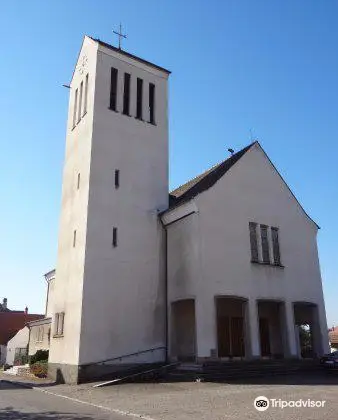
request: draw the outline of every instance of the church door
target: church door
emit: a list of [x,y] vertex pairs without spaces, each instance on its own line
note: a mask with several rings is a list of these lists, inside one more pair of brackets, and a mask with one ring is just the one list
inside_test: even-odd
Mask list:
[[244,322],[242,317],[236,317],[218,316],[218,357],[243,357],[245,353],[244,346]]
[[268,319],[264,318],[260,318],[259,321],[260,338],[261,352],[261,356],[271,356],[270,341],[269,323]]

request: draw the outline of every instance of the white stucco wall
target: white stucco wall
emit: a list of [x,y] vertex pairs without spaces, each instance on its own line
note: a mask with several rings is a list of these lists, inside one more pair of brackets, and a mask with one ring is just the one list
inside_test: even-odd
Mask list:
[[[257,299],[274,299],[286,301],[290,325],[292,321],[291,310],[292,302],[299,301],[311,302],[318,305],[323,346],[327,348],[326,319],[316,241],[317,227],[305,214],[280,177],[266,157],[257,143],[211,188],[193,199],[198,212],[168,227],[169,302],[185,298],[195,298],[196,306],[197,340],[198,357],[210,357],[210,349],[217,349],[215,302],[215,296],[224,295],[233,295],[246,298],[252,302]],[[279,227],[281,260],[285,268],[261,265],[251,263],[248,221]],[[296,351],[293,337],[292,352]],[[251,305],[250,314],[254,313]]]
[[[52,287],[54,289],[52,301],[48,307],[48,314],[54,317],[56,312],[65,312],[64,327],[64,337],[54,338],[52,332],[49,361],[51,363],[78,364],[80,339],[84,264],[87,228],[87,214],[89,187],[90,167],[92,136],[97,47],[95,42],[86,37],[83,43],[70,85],[68,119],[66,135],[66,145],[63,175],[61,210],[59,232],[57,262],[56,266],[57,280]],[[87,72],[89,76],[89,83],[87,107],[87,112],[73,130],[73,115],[75,90],[80,88],[81,81],[85,82]],[[76,247],[73,247],[73,233],[76,229]],[[78,173],[80,173],[80,188],[77,190],[77,181]],[[81,66],[84,61],[86,66]]]
[[7,349],[6,364],[11,365],[15,364],[14,363],[15,353],[15,349],[18,348],[24,348],[28,346],[29,336],[29,327],[25,327],[20,330],[17,333],[12,339],[8,341],[7,345]]
[[[167,109],[167,74],[158,70],[100,46],[98,56],[95,95],[95,105],[88,212],[88,225],[85,267],[80,362],[85,363],[127,354],[164,345],[164,289],[163,230],[157,216],[157,210],[167,208],[168,204],[168,132]],[[111,66],[118,69],[117,113],[108,109]],[[125,72],[131,74],[130,116],[122,115],[123,79]],[[156,85],[156,125],[148,124],[148,86],[150,82]],[[136,120],[136,81],[139,76],[143,81],[143,121]],[[125,363],[136,361],[154,361],[163,358],[164,351],[143,354],[139,357],[124,359]],[[117,190],[114,185],[114,172],[117,168],[120,172],[120,185]],[[117,248],[112,247],[113,225],[118,229]]]
[[[167,73],[101,46],[86,37],[79,58],[79,62],[71,83],[64,172],[58,254],[56,270],[57,275],[51,312],[65,312],[64,336],[51,339],[49,363],[79,364],[97,361],[164,345],[164,253],[163,230],[157,216],[158,211],[168,207],[168,132],[167,109]],[[88,113],[76,127],[72,130],[74,91],[89,72]],[[109,109],[110,82],[111,66],[119,70],[117,113]],[[131,74],[130,118],[122,114],[123,77],[124,71]],[[156,84],[155,115],[156,125],[148,124],[148,82]],[[143,122],[135,119],[137,76],[143,79]],[[140,356],[137,361],[150,361],[163,358],[164,350]],[[113,226],[118,227],[118,247],[112,248],[112,236]],[[115,190],[114,181],[114,169],[120,170],[120,187]],[[85,54],[87,58],[86,70],[81,75],[79,70]],[[81,183],[79,191],[76,187],[77,173],[81,172]],[[72,243],[75,228],[77,232],[75,249]],[[128,358],[127,363],[136,361]]]

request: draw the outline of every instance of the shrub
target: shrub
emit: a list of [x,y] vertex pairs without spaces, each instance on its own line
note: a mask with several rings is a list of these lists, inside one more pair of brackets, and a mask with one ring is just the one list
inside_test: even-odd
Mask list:
[[36,376],[40,378],[45,378],[47,377],[48,365],[48,361],[46,360],[42,361],[40,361],[35,363],[30,366],[30,372]]
[[44,361],[48,360],[49,352],[48,350],[38,350],[34,355],[30,356],[30,360],[29,362],[31,366],[37,362]]

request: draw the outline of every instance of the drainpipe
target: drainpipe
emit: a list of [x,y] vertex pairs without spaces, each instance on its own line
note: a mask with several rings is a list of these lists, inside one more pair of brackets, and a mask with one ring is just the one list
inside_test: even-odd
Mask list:
[[160,214],[159,216],[160,222],[163,228],[164,236],[164,259],[165,257],[164,266],[165,264],[164,271],[165,269],[164,278],[164,290],[165,312],[165,361],[167,365],[169,362],[169,353],[168,349],[169,343],[169,328],[168,305],[168,235],[166,227],[163,222]]

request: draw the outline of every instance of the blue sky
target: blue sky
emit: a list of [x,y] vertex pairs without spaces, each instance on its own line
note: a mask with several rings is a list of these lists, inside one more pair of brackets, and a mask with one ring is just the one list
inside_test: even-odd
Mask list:
[[321,227],[318,240],[329,326],[338,323],[338,277],[336,267],[338,227],[338,171],[336,162],[338,153],[338,28],[337,24],[338,2],[331,0],[320,2],[316,0],[224,0],[173,0],[169,1],[147,0],[46,1],[42,0],[23,1],[14,0],[2,3],[0,16],[1,54],[0,79],[1,160],[0,171],[1,207],[0,275],[1,295],[8,297],[10,308],[23,309],[27,304],[31,312],[43,311],[46,289],[43,274],[55,266],[68,93],[61,84],[69,82],[84,33],[116,44],[112,31],[122,21],[128,36],[124,44],[126,50],[172,70],[170,85],[170,185],[174,187],[226,157],[228,146],[237,150],[251,142],[250,129],[262,145],[306,210]]

